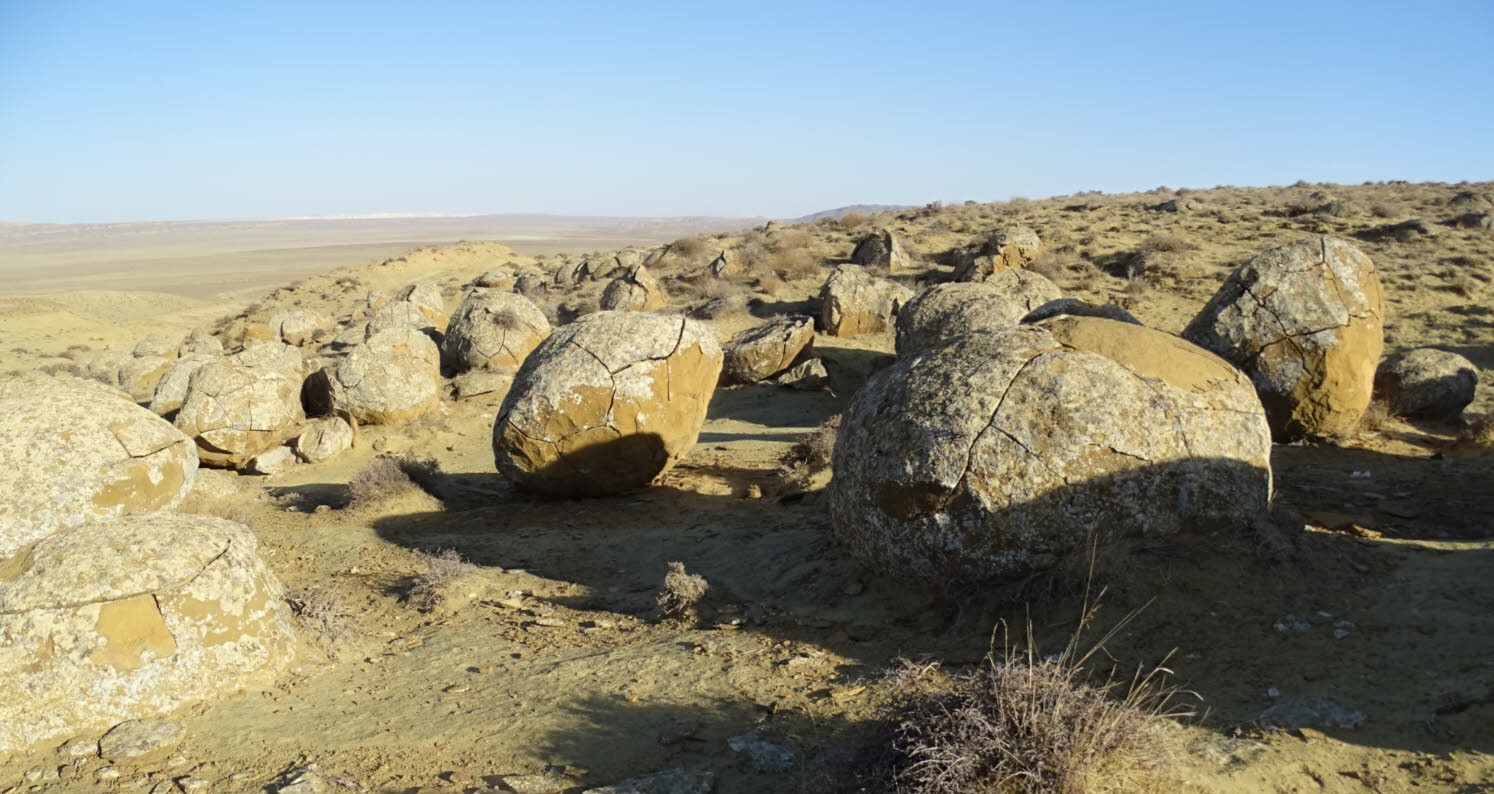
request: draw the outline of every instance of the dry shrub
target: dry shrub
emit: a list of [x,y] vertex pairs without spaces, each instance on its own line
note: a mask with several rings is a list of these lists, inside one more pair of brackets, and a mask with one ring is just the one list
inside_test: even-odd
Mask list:
[[768,267],[783,280],[789,281],[820,276],[822,270],[819,259],[805,247],[777,250],[768,261]]
[[657,598],[657,602],[667,619],[679,621],[689,621],[695,618],[697,605],[702,601],[709,589],[709,583],[701,576],[687,573],[682,562],[670,562],[664,580],[664,586]]
[[408,592],[410,601],[423,611],[430,611],[442,601],[444,586],[468,574],[478,570],[477,566],[463,559],[459,553],[453,549],[439,549],[434,552],[423,553],[427,568],[425,572],[418,575],[412,580]]
[[686,261],[695,261],[707,255],[711,250],[702,236],[692,236],[675,241],[668,246],[670,253]]
[[1066,257],[1055,252],[1044,252],[1027,265],[1027,269],[1052,281],[1056,282],[1064,275],[1068,268],[1068,261]]
[[440,477],[439,464],[432,458],[419,458],[409,455],[380,455],[351,478],[348,484],[348,508],[357,508],[374,504],[408,490],[418,488],[436,496]]
[[868,216],[856,210],[849,210],[838,218],[835,225],[842,231],[848,232],[866,225],[870,220]]
[[777,471],[779,486],[778,499],[795,498],[828,482],[834,447],[842,418],[839,413],[827,419],[812,431],[789,448],[780,459]]
[[336,658],[339,648],[351,639],[353,632],[348,622],[350,612],[336,595],[327,590],[304,588],[286,592],[285,600],[302,628],[311,632],[331,657]]
[[1486,449],[1494,449],[1494,414],[1483,414],[1481,415],[1471,415],[1465,419],[1465,423],[1456,440],[1457,444]]
[[1165,254],[1182,254],[1196,250],[1198,246],[1175,235],[1159,233],[1151,235],[1140,244],[1138,252],[1144,255]]

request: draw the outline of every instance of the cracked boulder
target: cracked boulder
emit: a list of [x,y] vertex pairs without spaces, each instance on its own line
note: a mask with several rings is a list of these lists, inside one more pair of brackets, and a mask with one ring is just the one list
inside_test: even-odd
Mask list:
[[118,376],[120,388],[130,395],[131,399],[140,404],[147,404],[152,400],[156,387],[163,376],[171,367],[174,360],[159,356],[143,356],[135,358],[120,369]]
[[1003,270],[984,282],[951,282],[930,287],[917,295],[899,312],[896,323],[896,349],[899,356],[912,355],[939,345],[956,336],[974,330],[1012,328],[1033,309],[1061,297],[1058,287],[1042,275],[1024,270]]
[[222,356],[192,353],[187,353],[176,359],[158,381],[148,407],[154,413],[161,416],[173,414],[180,408],[185,398],[191,377],[203,367],[209,364],[222,361]]
[[987,280],[995,274],[1004,270],[1025,268],[1039,256],[1042,250],[1041,242],[1036,232],[1024,225],[994,230],[984,242],[964,250],[957,255],[958,262],[954,279],[958,281],[978,282]]
[[191,440],[169,423],[103,385],[75,378],[34,375],[0,383],[0,559],[10,555],[22,546],[63,528],[128,514],[147,513],[174,508],[190,490],[200,465]]
[[835,268],[820,290],[821,311],[820,324],[825,333],[839,338],[889,331],[894,327],[895,319],[902,306],[913,297],[910,289],[896,282],[875,277],[858,265],[846,265]]
[[684,317],[630,312],[598,312],[557,330],[527,358],[503,403],[494,426],[494,457],[498,471],[526,490],[559,497],[612,495],[646,486],[668,470],[693,447],[705,419],[707,408],[721,371],[724,354],[709,327]]
[[461,373],[476,369],[517,368],[531,351],[551,333],[551,327],[545,316],[530,300],[518,294],[478,288],[469,294],[453,315],[441,345],[441,363],[450,373]]
[[440,352],[435,343],[419,330],[406,327],[388,329],[371,335],[367,341],[353,348],[337,365],[331,376],[334,409],[348,414],[361,424],[391,424],[423,417],[438,406],[440,397]]
[[730,380],[741,383],[757,383],[768,379],[792,367],[812,344],[814,336],[813,318],[806,316],[785,316],[743,331],[732,337],[724,347],[724,372]]
[[268,365],[235,365],[231,360],[206,364],[190,377],[185,395],[174,420],[175,426],[195,441],[201,462],[212,467],[241,469],[256,455],[282,443],[297,432],[304,418],[301,400],[302,378]]
[[1392,413],[1402,416],[1449,420],[1456,420],[1466,406],[1473,402],[1478,381],[1478,371],[1473,363],[1461,355],[1433,348],[1420,348],[1389,357],[1378,368],[1375,378],[1375,390],[1386,402]]
[[1314,237],[1261,253],[1236,270],[1182,333],[1185,338],[1217,354],[1244,370],[1254,383],[1277,440],[1336,435],[1353,431],[1371,399],[1375,372],[1384,348],[1384,310],[1380,283],[1371,260],[1353,245],[1333,237]]
[[889,230],[883,229],[863,238],[856,246],[851,256],[852,263],[865,267],[885,268],[890,272],[905,270],[911,266],[911,261],[899,238]]
[[250,686],[266,685],[292,659],[294,640],[283,588],[259,557],[254,535],[240,524],[212,517],[163,513],[80,525],[37,540],[0,559],[0,679],[7,697],[0,699],[0,753],[20,750],[37,743],[105,729],[122,721],[164,714],[188,703],[225,696]]
[[331,327],[326,319],[315,313],[304,309],[294,309],[271,316],[267,324],[277,332],[279,340],[288,345],[302,347],[312,344],[321,336],[327,334]]
[[1243,521],[1264,512],[1271,494],[1270,436],[1264,413],[1248,378],[1222,359],[1165,332],[1099,318],[1061,317],[1009,330],[972,332],[879,371],[852,397],[834,448],[829,500],[834,536],[867,566],[905,580],[939,586],[995,578],[1011,579],[1046,569],[1100,541],[1174,534]]
[[317,463],[331,458],[353,447],[357,438],[357,432],[347,421],[340,417],[326,417],[311,420],[293,442],[295,455],[301,460],[310,463]]
[[601,295],[600,305],[603,310],[628,310],[642,312],[651,312],[665,307],[669,299],[662,286],[652,274],[642,265],[632,265],[621,276],[609,282]]
[[411,328],[435,334],[443,333],[448,326],[449,318],[445,310],[444,300],[439,289],[433,285],[416,283],[406,286],[391,300],[372,309],[367,323],[366,334],[369,338],[381,331],[397,328]]

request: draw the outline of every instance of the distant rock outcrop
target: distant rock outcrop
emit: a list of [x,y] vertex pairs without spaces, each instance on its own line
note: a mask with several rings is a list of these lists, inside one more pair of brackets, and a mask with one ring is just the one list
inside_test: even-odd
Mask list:
[[1041,241],[1036,232],[1026,226],[1014,226],[993,231],[983,243],[966,249],[957,257],[955,280],[971,282],[985,281],[994,274],[1006,269],[1025,268],[1039,256],[1042,250]]
[[905,270],[911,266],[911,260],[900,240],[891,230],[883,229],[861,239],[852,252],[851,263],[865,267],[885,268],[890,272]]
[[821,311],[820,323],[826,335],[848,337],[891,330],[900,309],[912,296],[911,290],[893,281],[875,277],[858,265],[839,266],[832,272],[820,290]]

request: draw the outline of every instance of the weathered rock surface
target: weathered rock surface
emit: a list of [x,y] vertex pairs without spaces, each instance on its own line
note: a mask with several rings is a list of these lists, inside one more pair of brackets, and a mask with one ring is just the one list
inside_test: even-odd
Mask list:
[[512,384],[517,371],[516,369],[474,370],[457,375],[451,382],[453,397],[458,400],[464,400],[486,395],[505,395]]
[[391,302],[405,302],[413,305],[419,313],[426,317],[437,331],[444,332],[448,322],[444,298],[439,287],[428,283],[411,283],[395,294]]
[[1375,378],[1375,391],[1385,399],[1392,413],[1404,416],[1450,420],[1458,418],[1465,407],[1473,402],[1478,381],[1478,371],[1473,363],[1461,355],[1433,348],[1420,348],[1389,357],[1378,368]]
[[224,354],[224,348],[222,342],[217,338],[202,331],[193,331],[181,345],[178,351],[179,356],[194,354],[220,356]]
[[1094,304],[1074,297],[1063,297],[1043,304],[1035,308],[1019,321],[1023,324],[1035,323],[1051,317],[1062,316],[1079,316],[1103,318],[1136,325],[1144,325],[1141,321],[1125,309],[1112,303]]
[[655,311],[666,306],[669,299],[661,284],[641,265],[635,265],[628,269],[619,277],[608,283],[601,296],[600,305],[603,310],[627,310],[643,312]]
[[167,422],[102,385],[74,378],[33,375],[0,384],[0,560],[14,554],[16,550],[61,528],[131,514],[155,512],[175,507],[192,487],[199,463],[191,441]]
[[176,359],[161,377],[157,383],[148,408],[157,415],[165,416],[178,410],[185,398],[190,378],[204,366],[222,360],[221,356],[192,353],[187,353]]
[[353,447],[357,434],[347,421],[339,417],[326,417],[309,421],[293,443],[295,453],[302,460],[309,463],[314,463],[329,459]]
[[497,470],[525,489],[555,496],[608,495],[643,487],[674,465],[695,444],[722,366],[723,352],[709,328],[691,319],[634,312],[598,312],[557,330],[531,354],[517,375],[495,421],[494,448]]
[[724,371],[727,377],[739,383],[755,383],[765,380],[790,368],[813,342],[814,334],[813,318],[806,316],[785,316],[735,334],[725,345],[724,358]]
[[269,366],[238,366],[229,361],[206,364],[190,377],[186,394],[174,420],[175,426],[195,441],[199,457],[205,465],[228,468],[241,468],[257,454],[281,443],[296,433],[304,417],[301,401],[301,379]]
[[286,344],[299,347],[314,343],[320,335],[329,332],[330,326],[324,317],[304,309],[294,309],[271,316],[267,324],[278,332],[279,340]]
[[534,348],[550,334],[552,328],[543,313],[528,299],[518,294],[479,289],[469,294],[453,315],[441,345],[441,363],[449,372],[460,373],[474,369],[517,368]]
[[1232,362],[1251,376],[1269,417],[1274,435],[1280,440],[1340,434],[1353,430],[1371,399],[1374,375],[1383,350],[1383,300],[1379,281],[1371,260],[1351,244],[1331,237],[1315,237],[1263,252],[1237,269],[1182,333],[1184,337]]
[[156,388],[163,375],[171,368],[172,360],[159,356],[144,356],[134,358],[119,370],[119,386],[137,403],[149,403],[153,397]]
[[1270,437],[1263,410],[1247,378],[1224,360],[1161,331],[1097,318],[1062,317],[1005,331],[971,332],[875,374],[850,402],[834,452],[829,504],[835,536],[870,567],[907,580],[946,583],[1025,575],[1087,548],[1091,539],[1156,536],[1246,519],[1265,510],[1271,492]]
[[148,335],[136,344],[132,351],[134,356],[141,358],[148,357],[158,357],[172,359],[177,357],[185,339],[179,335],[159,333]]
[[821,310],[820,323],[825,333],[839,337],[848,337],[891,330],[900,309],[912,296],[911,290],[891,280],[876,278],[858,265],[836,267],[820,290]]
[[887,268],[890,273],[910,268],[911,260],[899,238],[891,230],[883,229],[861,239],[854,249],[851,258],[852,263],[865,267]]
[[829,374],[822,360],[816,357],[807,359],[794,366],[771,380],[774,384],[798,390],[809,391],[821,390],[829,386]]
[[514,273],[504,270],[491,270],[483,273],[473,280],[471,286],[478,288],[508,290],[512,289],[516,280]]
[[552,279],[552,283],[556,286],[566,288],[572,287],[581,281],[584,275],[581,271],[583,262],[576,260],[567,260],[558,267]]
[[0,564],[0,678],[7,696],[0,700],[0,752],[18,750],[38,742],[106,728],[127,719],[157,715],[194,701],[220,696],[267,680],[291,659],[294,639],[281,585],[258,558],[254,534],[239,524],[211,517],[159,513],[73,527],[31,543]]
[[1002,270],[984,282],[952,282],[933,286],[916,295],[899,312],[896,323],[896,349],[899,356],[913,355],[943,343],[949,339],[969,331],[1015,327],[1032,309],[1059,298],[1061,293],[1057,286],[1041,275],[1023,269]]
[[284,471],[294,466],[297,462],[297,456],[290,446],[276,446],[257,455],[251,459],[246,467],[247,472],[262,475],[273,475]]
[[977,282],[986,280],[996,273],[1006,269],[1025,268],[1040,255],[1042,248],[1040,240],[1036,232],[1024,225],[994,230],[986,241],[965,251],[959,258],[955,280]]
[[298,348],[281,343],[270,343],[260,345],[235,353],[227,358],[227,362],[236,366],[249,367],[273,370],[280,373],[289,379],[298,381],[304,377],[306,370],[306,360]]
[[406,327],[388,329],[374,334],[363,344],[352,349],[333,371],[331,378],[336,409],[345,412],[363,424],[389,424],[418,418],[430,412],[440,403],[440,353],[434,342],[418,330]]

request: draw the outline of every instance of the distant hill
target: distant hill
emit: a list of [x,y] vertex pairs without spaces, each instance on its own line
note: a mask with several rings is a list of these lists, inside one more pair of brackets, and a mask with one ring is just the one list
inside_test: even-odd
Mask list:
[[839,218],[853,212],[868,215],[880,212],[904,210],[914,205],[859,204],[855,204],[822,211],[792,219],[788,222],[798,223],[811,222],[826,218]]

